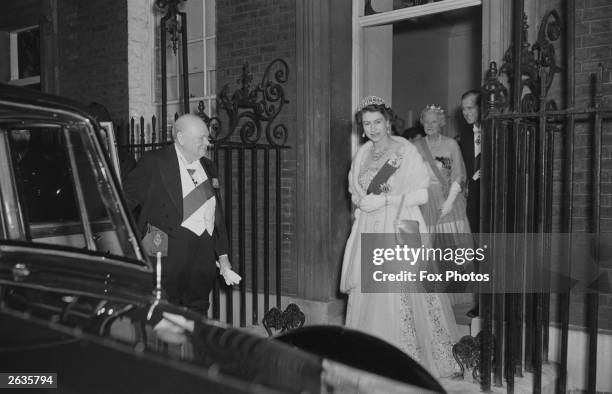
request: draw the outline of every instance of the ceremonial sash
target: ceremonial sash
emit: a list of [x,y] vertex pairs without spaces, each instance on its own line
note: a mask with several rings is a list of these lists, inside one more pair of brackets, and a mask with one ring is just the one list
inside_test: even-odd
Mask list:
[[184,197],[183,202],[183,221],[185,221],[206,203],[210,198],[214,197],[214,191],[211,184],[209,179],[208,179],[196,186],[188,195]]
[[431,168],[438,180],[442,187],[443,193],[445,197],[448,197],[449,189],[449,185],[447,180],[445,179],[437,165],[437,164],[424,138],[417,141],[417,146],[423,157],[427,162]]
[[383,184],[387,183],[390,177],[396,172],[399,167],[400,166],[396,167],[390,164],[390,160],[387,160],[383,166],[379,170],[372,180],[367,190],[367,194],[382,194],[384,190]]

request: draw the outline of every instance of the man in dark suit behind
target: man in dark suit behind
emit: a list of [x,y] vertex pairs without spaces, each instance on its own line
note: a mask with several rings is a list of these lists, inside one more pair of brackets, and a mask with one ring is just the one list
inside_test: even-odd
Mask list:
[[143,243],[146,252],[148,241],[152,238],[157,247],[167,242],[167,257],[162,258],[162,285],[170,301],[205,314],[209,306],[209,296],[216,274],[215,260],[219,262],[219,268],[227,283],[235,284],[237,275],[232,271],[228,255],[228,239],[219,199],[217,172],[213,162],[204,157],[209,141],[210,132],[203,120],[197,116],[186,114],[177,119],[173,132],[175,144],[159,150],[147,152],[128,175],[123,186],[129,209],[141,208],[137,226],[143,234],[155,231],[155,237],[146,237]]
[[[467,173],[467,197],[466,212],[472,233],[479,233],[480,217],[480,182],[481,134],[481,123],[480,110],[481,98],[479,90],[469,90],[462,95],[461,100],[462,113],[466,122],[461,129],[460,136],[460,146]],[[478,316],[478,294],[474,294],[474,302],[473,307],[466,313],[470,317]]]
[[466,168],[467,176],[467,188],[468,192],[467,205],[467,214],[471,229],[475,233],[479,233],[480,193],[480,142],[481,136],[480,113],[480,92],[477,90],[470,90],[463,94],[461,103],[462,111],[466,124],[462,127],[460,139],[461,143],[461,150]]

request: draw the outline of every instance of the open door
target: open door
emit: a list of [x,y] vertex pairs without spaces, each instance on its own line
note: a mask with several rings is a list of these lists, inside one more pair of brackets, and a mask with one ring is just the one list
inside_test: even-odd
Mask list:
[[[353,43],[353,108],[356,109],[362,96],[378,95],[391,105],[399,119],[396,124],[399,133],[418,122],[419,112],[427,104],[435,103],[447,109],[448,135],[455,136],[455,126],[460,120],[460,97],[463,92],[481,85],[483,7],[480,1],[449,0],[408,7],[403,7],[398,1],[357,2],[353,11],[354,20]],[[360,140],[356,132],[353,139],[353,151],[357,150]],[[367,6],[368,13],[376,12],[365,16]]]

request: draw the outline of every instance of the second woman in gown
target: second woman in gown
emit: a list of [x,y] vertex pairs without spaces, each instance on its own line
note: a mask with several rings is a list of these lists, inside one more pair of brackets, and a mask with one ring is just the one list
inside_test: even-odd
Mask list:
[[[345,249],[340,287],[341,291],[349,295],[346,319],[347,326],[364,331],[388,341],[410,355],[437,377],[450,376],[459,369],[452,355],[452,346],[457,340],[457,331],[454,317],[447,295],[409,292],[395,293],[361,293],[361,233],[383,233],[394,234],[394,220],[399,209],[399,219],[411,219],[419,222],[419,231],[423,234],[427,233],[427,227],[418,205],[427,203],[427,190],[430,178],[426,165],[414,145],[402,138],[390,135],[392,110],[378,97],[371,96],[364,99],[356,116],[356,120],[369,140],[361,146],[353,160],[349,176],[349,189],[355,208],[355,220]],[[402,196],[404,201],[400,211]]]
[[[445,125],[445,115],[441,107],[434,105],[428,105],[422,110],[420,120],[427,136],[415,143],[427,166],[431,181],[428,191],[429,197],[427,203],[420,206],[433,242],[434,247],[443,249],[450,248],[474,248],[469,222],[466,213],[466,201],[464,193],[466,177],[466,171],[460,148],[454,139],[441,134],[441,130]],[[453,304],[466,304],[471,302],[472,298],[466,290],[466,284],[459,282],[447,283],[447,295]],[[465,271],[474,269],[469,263],[460,268]]]
[[430,233],[459,234],[455,244],[451,245],[437,245],[451,247],[458,246],[470,238],[463,235],[472,233],[466,215],[466,203],[464,192],[466,177],[466,170],[459,146],[454,139],[441,134],[441,130],[445,123],[444,111],[440,107],[433,105],[428,105],[422,110],[420,119],[427,137],[418,141],[416,145],[426,164],[431,180],[429,188],[429,199],[421,208]]

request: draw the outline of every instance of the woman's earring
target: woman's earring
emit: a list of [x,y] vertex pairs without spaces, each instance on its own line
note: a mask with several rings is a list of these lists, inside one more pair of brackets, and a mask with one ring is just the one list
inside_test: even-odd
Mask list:
[[365,138],[365,132],[362,132],[362,136],[361,134],[362,138]]

